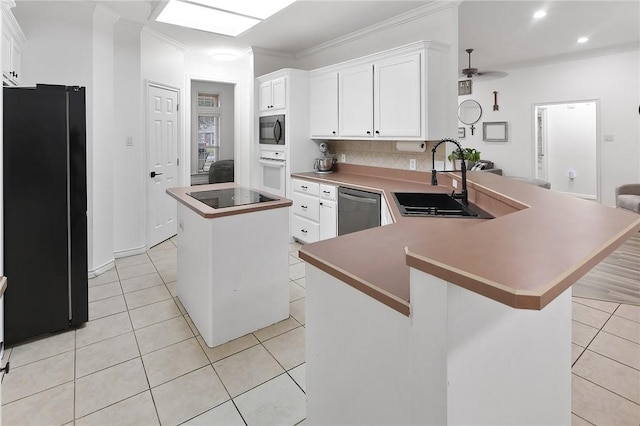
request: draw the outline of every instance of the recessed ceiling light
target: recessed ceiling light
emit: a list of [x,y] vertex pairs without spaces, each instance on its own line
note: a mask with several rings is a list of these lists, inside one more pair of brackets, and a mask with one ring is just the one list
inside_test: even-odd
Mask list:
[[539,19],[545,17],[547,14],[547,12],[543,10],[538,10],[540,11],[535,12],[533,16],[534,18]]
[[262,21],[257,19],[226,12],[176,0],[171,0],[156,19],[157,21],[196,29],[209,32],[232,36],[236,36]]
[[578,38],[577,42],[580,43],[586,43],[589,39],[586,37],[581,37],[579,38]]
[[208,6],[217,9],[224,10],[243,15],[261,19],[265,19],[295,2],[296,0],[225,0],[190,0],[190,1]]

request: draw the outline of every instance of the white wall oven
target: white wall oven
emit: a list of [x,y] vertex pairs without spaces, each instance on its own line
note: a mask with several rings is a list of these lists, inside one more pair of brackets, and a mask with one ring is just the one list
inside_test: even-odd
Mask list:
[[260,189],[266,192],[283,197],[286,196],[286,156],[285,151],[273,151],[261,150],[259,159],[260,169]]
[[284,146],[286,141],[285,136],[285,115],[274,115],[268,116],[259,117],[259,143],[262,145],[280,145]]

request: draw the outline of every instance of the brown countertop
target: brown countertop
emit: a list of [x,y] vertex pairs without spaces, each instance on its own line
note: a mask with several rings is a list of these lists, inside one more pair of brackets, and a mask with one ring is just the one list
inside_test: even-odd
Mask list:
[[384,195],[396,223],[302,246],[299,257],[406,315],[410,313],[409,288],[409,267],[415,268],[515,308],[540,310],[640,229],[640,216],[490,173],[468,172],[469,200],[494,215],[495,219],[482,219],[402,217],[390,193],[399,191],[450,192],[452,178],[459,178],[455,173],[438,173],[439,187],[430,186],[428,173],[348,165],[340,165],[336,173],[325,175],[303,172],[292,177],[377,191]]
[[188,193],[201,191],[216,190],[241,187],[239,184],[231,183],[223,183],[171,188],[166,190],[166,193],[204,218],[215,218],[246,213],[264,210],[287,207],[292,205],[292,201],[288,199],[262,191],[251,189],[276,200],[272,201],[222,208],[214,208],[207,205],[188,195]]

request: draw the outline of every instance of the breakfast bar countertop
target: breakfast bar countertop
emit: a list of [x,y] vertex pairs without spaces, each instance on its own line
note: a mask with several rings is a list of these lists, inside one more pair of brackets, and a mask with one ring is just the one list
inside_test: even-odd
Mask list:
[[429,173],[338,164],[337,171],[331,174],[298,173],[291,176],[328,184],[349,186],[382,193],[396,223],[301,246],[300,258],[405,315],[410,315],[409,271],[412,267],[515,308],[539,310],[543,308],[640,229],[640,216],[490,173],[468,172],[469,201],[494,215],[495,219],[446,218],[430,217],[402,217],[392,196],[392,192],[452,192],[452,180],[460,180],[459,173],[438,173],[439,186],[431,186]]

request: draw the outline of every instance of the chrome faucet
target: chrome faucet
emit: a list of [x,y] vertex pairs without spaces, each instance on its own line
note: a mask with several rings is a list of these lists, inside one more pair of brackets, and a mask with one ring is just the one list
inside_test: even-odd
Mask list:
[[461,193],[455,194],[455,189],[451,195],[454,199],[460,199],[465,206],[469,205],[468,204],[467,180],[466,171],[466,163],[464,159],[464,153],[463,149],[461,145],[458,141],[449,138],[445,138],[436,143],[432,150],[432,166],[431,185],[435,186],[438,185],[436,174],[435,165],[435,154],[437,147],[441,144],[445,142],[450,142],[455,144],[459,150],[461,161],[462,189]]

